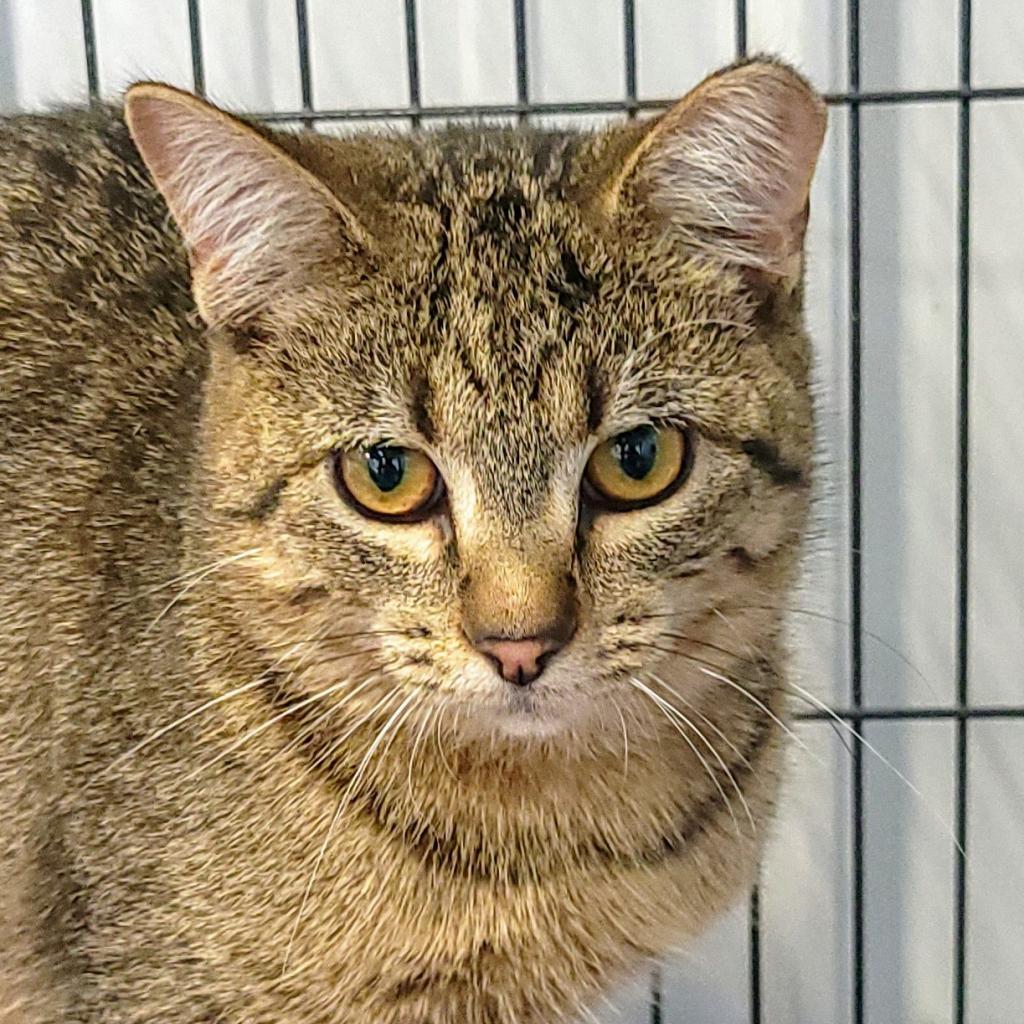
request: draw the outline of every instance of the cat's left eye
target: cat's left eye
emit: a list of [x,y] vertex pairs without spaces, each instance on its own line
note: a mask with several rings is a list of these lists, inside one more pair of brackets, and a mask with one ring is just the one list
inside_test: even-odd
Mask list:
[[433,462],[424,454],[414,449],[385,444],[347,450],[334,454],[334,470],[337,487],[358,511],[369,517],[388,521],[409,522],[426,518],[434,511],[444,494],[443,482]]
[[614,436],[599,446],[590,457],[584,479],[584,493],[598,506],[614,511],[625,511],[648,506],[663,500],[676,490],[688,474],[692,461],[692,440],[686,431],[670,426],[647,424]]

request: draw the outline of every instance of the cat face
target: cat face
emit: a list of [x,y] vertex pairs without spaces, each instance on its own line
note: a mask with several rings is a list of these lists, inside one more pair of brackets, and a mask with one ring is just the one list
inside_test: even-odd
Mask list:
[[734,653],[769,639],[803,526],[812,443],[806,345],[799,320],[799,257],[809,178],[823,127],[820,105],[792,73],[762,63],[715,78],[656,123],[593,136],[448,130],[415,138],[280,139],[278,150],[249,128],[170,90],[139,86],[129,98],[128,122],[191,247],[197,302],[211,326],[212,365],[205,400],[202,514],[213,551],[231,560],[222,614],[287,671],[300,692],[339,680],[453,710],[466,737],[598,736],[623,711],[650,707],[642,692],[672,663],[695,691],[713,678],[716,648]]

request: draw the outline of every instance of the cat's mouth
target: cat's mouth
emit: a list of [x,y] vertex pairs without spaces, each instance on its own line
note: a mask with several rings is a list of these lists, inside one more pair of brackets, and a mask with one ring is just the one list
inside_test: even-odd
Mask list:
[[587,714],[587,702],[578,700],[568,701],[552,688],[549,681],[526,686],[504,683],[487,697],[469,698],[458,720],[467,732],[513,739],[544,739],[562,735],[579,726]]
[[505,702],[509,714],[517,716],[530,717],[536,717],[538,713],[538,702],[532,690],[508,686],[506,689]]

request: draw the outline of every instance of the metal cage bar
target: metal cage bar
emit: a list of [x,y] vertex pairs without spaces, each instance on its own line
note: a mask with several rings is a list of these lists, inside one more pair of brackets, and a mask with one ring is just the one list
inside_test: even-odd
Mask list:
[[[861,491],[862,469],[861,230],[861,146],[859,101],[851,101],[848,114],[849,264],[849,402],[850,406],[849,471],[850,501],[849,509],[850,699],[855,711],[863,706],[863,571],[862,548],[863,530]],[[863,1024],[865,996],[864,950],[865,946],[865,917],[864,913],[865,869],[864,847],[865,823],[863,745],[855,741],[851,748],[852,888],[852,952],[851,1014],[852,1024]],[[853,95],[860,91],[860,0],[847,0],[847,61],[848,87]],[[860,737],[863,722],[857,718],[853,725],[856,741]]]
[[418,127],[421,122],[420,108],[421,104],[419,57],[416,0],[405,0],[405,18],[407,61],[407,72],[410,102],[410,109],[409,116],[413,127]]
[[304,116],[303,121],[304,127],[313,128],[313,121],[310,115],[313,113],[312,78],[311,63],[309,47],[309,22],[307,0],[296,0],[295,5],[296,27],[298,54],[298,62],[300,77],[301,103]]
[[[751,1024],[762,1024],[762,966],[761,901],[760,879],[751,891],[748,908],[749,1019]],[[746,0],[734,0],[734,46],[736,61],[746,58],[748,51],[748,17]]]
[[624,69],[626,100],[629,117],[634,118],[637,113],[637,53],[636,30],[636,7],[635,0],[623,0]]
[[747,56],[748,46],[748,25],[746,0],[735,0],[734,21],[735,43],[735,53],[738,60]]
[[[629,113],[632,104],[624,99],[591,101],[547,102],[519,101],[512,103],[422,106],[418,103],[408,106],[316,110],[311,117],[315,121],[353,121],[406,118],[417,125],[423,120],[437,120],[488,116]],[[886,90],[844,91],[825,93],[824,100],[831,106],[900,105],[910,103],[954,102],[968,100],[1024,100],[1024,85],[974,88],[928,89],[901,92]],[[301,111],[264,111],[248,115],[270,123],[282,121],[292,122],[305,119]],[[654,112],[666,110],[676,98],[639,99],[635,101],[636,110]]]
[[99,96],[99,84],[96,37],[92,0],[81,0],[81,15],[88,93],[90,103],[95,103]]
[[526,121],[528,116],[529,96],[529,84],[527,50],[526,11],[525,0],[514,0],[513,8],[516,73],[516,88],[517,102],[520,108],[517,119],[522,123]]
[[206,90],[204,61],[203,57],[199,5],[199,0],[188,0],[189,40],[194,92],[198,95],[203,96]]
[[[969,504],[970,486],[969,456],[970,320],[970,191],[971,157],[970,127],[971,119],[971,0],[960,0],[958,35],[959,84],[964,93],[958,110],[957,307],[959,370],[957,385],[957,590],[956,666],[957,706],[964,713],[969,707],[969,552],[970,530]],[[954,812],[956,837],[959,845],[955,867],[954,892],[955,910],[953,945],[954,961],[953,1023],[964,1024],[966,1005],[967,878],[966,869],[968,790],[968,715],[961,713],[957,718],[955,748],[957,769]]]

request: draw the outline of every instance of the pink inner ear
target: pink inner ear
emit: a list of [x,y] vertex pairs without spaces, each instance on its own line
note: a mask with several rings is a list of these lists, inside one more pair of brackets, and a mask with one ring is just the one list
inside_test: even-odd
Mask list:
[[[202,267],[210,274],[217,269],[217,253],[220,252],[220,266],[224,265],[230,257],[230,253],[251,233],[259,229],[259,225],[254,217],[243,220],[238,218],[219,222],[221,226],[219,232],[202,232],[194,228],[190,243],[194,265]],[[249,201],[249,197],[258,196],[260,190],[254,186],[240,186],[221,200],[223,205],[236,208],[242,207]]]
[[699,250],[773,274],[789,275],[801,250],[810,182],[824,130],[824,106],[794,74],[776,66],[751,64],[712,78],[667,114],[655,131],[647,151],[641,158],[639,170],[649,186],[652,199],[680,234]]
[[143,86],[129,92],[125,109],[132,134],[188,245],[192,264],[194,293],[202,314],[209,323],[237,322],[251,318],[275,296],[308,280],[314,269],[339,256],[343,232],[351,243],[363,244],[365,237],[356,221],[323,184],[277,146],[246,125],[198,100],[167,87]]

